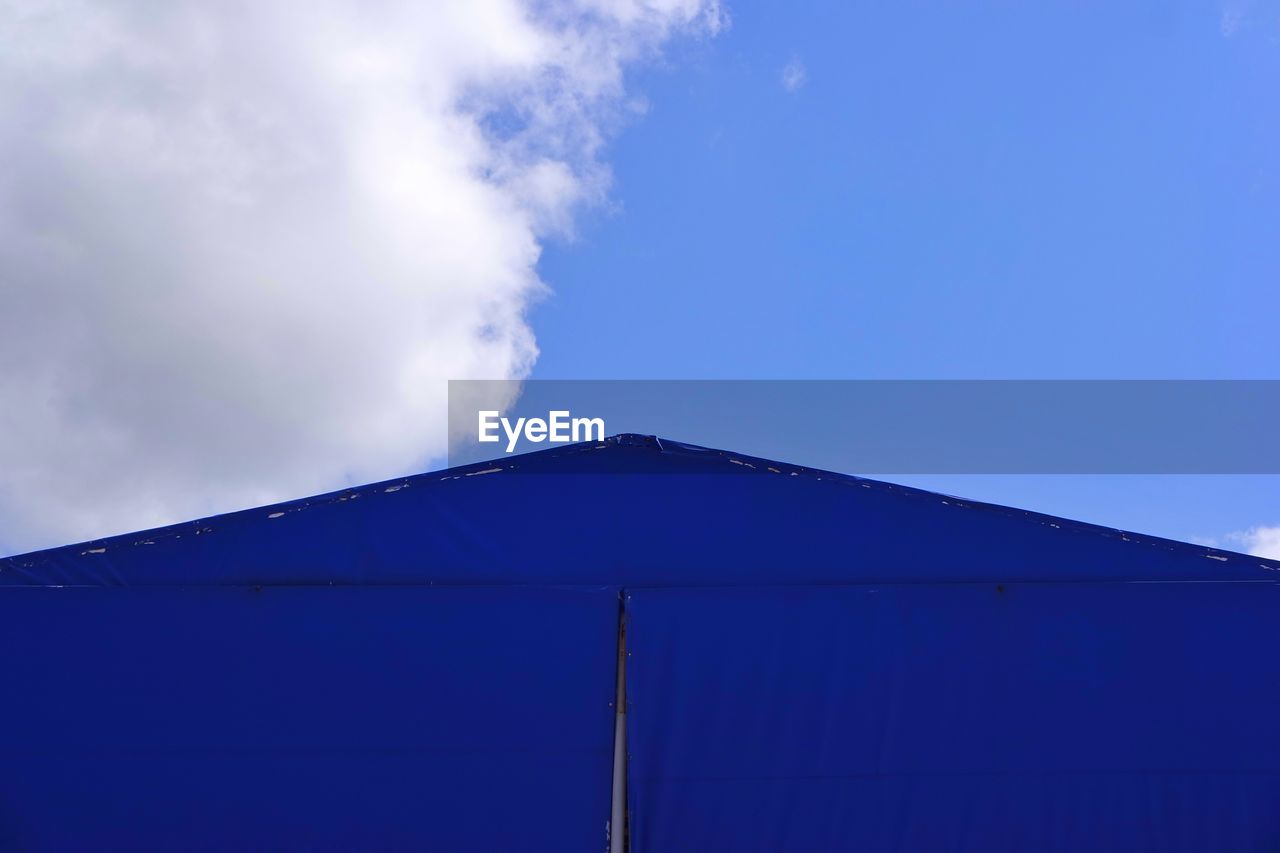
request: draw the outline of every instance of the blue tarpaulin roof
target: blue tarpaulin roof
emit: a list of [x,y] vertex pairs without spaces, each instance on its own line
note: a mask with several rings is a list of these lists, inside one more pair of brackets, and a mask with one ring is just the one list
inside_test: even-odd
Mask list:
[[1280,668],[1272,651],[1280,605],[1278,562],[654,438],[626,435],[0,560],[0,641],[6,650],[5,701],[0,704],[0,849],[45,850],[602,850],[621,828],[609,825],[620,634],[625,636],[627,839],[633,851],[781,850],[936,851],[1256,851],[1280,849],[1280,731],[1270,719],[1280,700]]
[[894,485],[645,436],[621,435],[599,444],[580,444],[502,459],[0,560],[0,584],[137,585],[297,584],[549,584],[680,585],[809,584],[885,581],[1224,579],[1271,580],[1279,562]]

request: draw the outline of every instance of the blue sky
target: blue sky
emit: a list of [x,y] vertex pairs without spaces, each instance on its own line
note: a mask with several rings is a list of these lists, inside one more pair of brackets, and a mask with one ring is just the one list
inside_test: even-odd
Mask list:
[[[1280,118],[1273,95],[1280,72],[1280,8],[1260,9],[1226,36],[1220,7],[1170,4],[955,4],[950,14],[934,4],[738,4],[728,31],[641,78],[650,111],[611,146],[617,210],[582,224],[578,242],[551,245],[540,267],[557,292],[534,314],[543,352],[536,375],[774,377],[1272,378],[1280,355],[1275,329],[1280,264]],[[782,69],[794,58],[806,68],[806,83],[791,94],[781,84]]]
[[[1280,354],[1275,328],[1280,277],[1280,4],[1273,0],[1075,3],[759,3],[748,0],[315,0],[314,4],[25,2],[0,6],[0,545],[11,552],[133,530],[426,470],[444,459],[447,379],[596,378],[1274,378]],[[1165,535],[1254,547],[1231,533],[1264,526],[1280,548],[1280,485],[1274,477],[1151,478],[911,477],[912,484]]]
[[[682,44],[664,66],[637,75],[649,109],[611,145],[614,208],[582,220],[575,240],[549,244],[539,268],[555,292],[531,314],[542,351],[535,378],[1274,378],[1280,357],[1280,118],[1274,88],[1280,77],[1280,6],[1158,3],[914,4],[736,2],[731,27],[713,40]],[[1248,526],[1280,524],[1280,481],[1273,477],[912,477],[913,484],[1181,538],[1213,538]],[[784,85],[787,67],[804,69],[800,86]]]

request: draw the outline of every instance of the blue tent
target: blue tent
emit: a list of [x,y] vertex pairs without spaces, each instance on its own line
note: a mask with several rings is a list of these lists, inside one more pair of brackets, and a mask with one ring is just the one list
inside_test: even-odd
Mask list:
[[1269,717],[1280,701],[1280,669],[1269,647],[1280,606],[1280,563],[651,437],[626,435],[0,560],[0,635],[7,651],[0,717],[0,849],[41,850],[607,850],[620,672],[625,672],[626,836],[630,850],[1180,851],[1280,849],[1280,730]]

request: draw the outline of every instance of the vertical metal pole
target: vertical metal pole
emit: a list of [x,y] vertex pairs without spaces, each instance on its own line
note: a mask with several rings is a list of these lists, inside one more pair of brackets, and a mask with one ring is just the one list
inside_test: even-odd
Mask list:
[[626,715],[625,670],[626,651],[625,610],[619,618],[617,679],[615,705],[615,731],[611,813],[609,831],[610,853],[626,853],[627,843],[626,808]]

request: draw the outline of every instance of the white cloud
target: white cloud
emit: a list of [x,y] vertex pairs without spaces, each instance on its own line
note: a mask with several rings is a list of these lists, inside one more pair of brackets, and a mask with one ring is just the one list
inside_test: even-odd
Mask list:
[[791,94],[803,87],[807,80],[807,72],[803,63],[798,58],[794,58],[782,68],[780,77],[783,88]]
[[1280,526],[1258,526],[1229,533],[1223,537],[1203,542],[1207,545],[1238,551],[1256,556],[1280,561]]
[[1251,555],[1280,561],[1280,526],[1259,526],[1230,534],[1224,539],[1233,547],[1242,550]]
[[1236,34],[1245,20],[1249,9],[1249,0],[1226,0],[1221,7],[1220,20],[1220,32],[1223,37],[1230,38]]
[[610,182],[601,143],[632,107],[621,73],[677,35],[714,33],[720,20],[715,0],[585,0],[553,5],[500,0],[257,2],[101,2],[0,0],[0,390],[0,548],[19,549],[141,527],[415,470],[443,451],[445,379],[521,377],[538,354],[524,312],[543,287],[534,270],[543,236],[571,233],[574,211],[602,200]]

